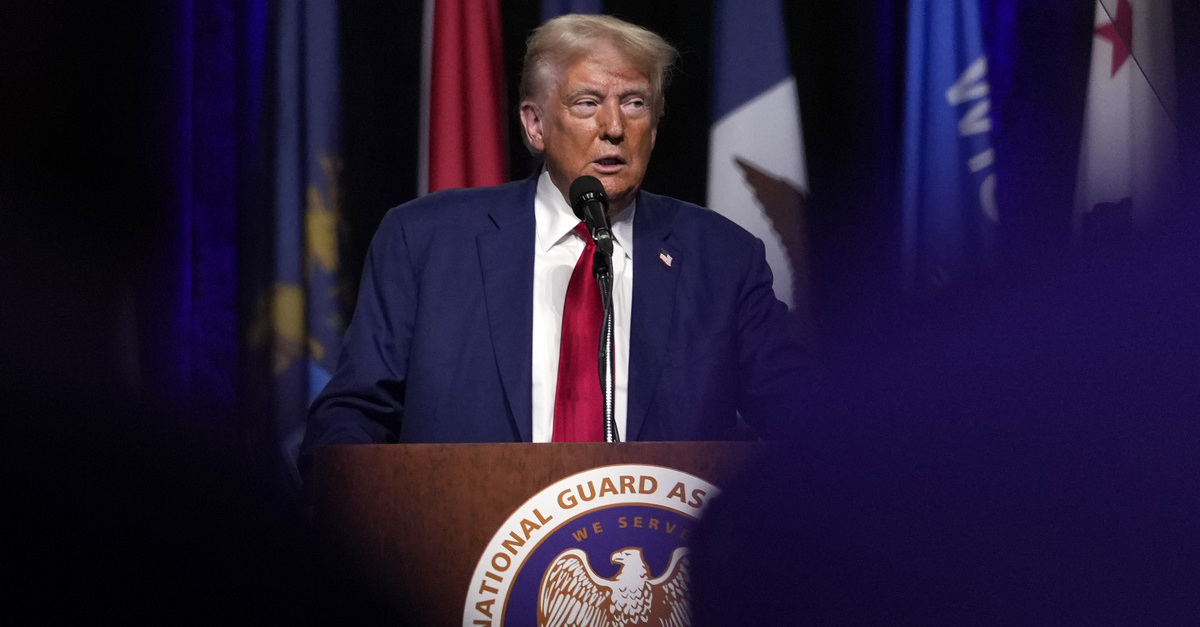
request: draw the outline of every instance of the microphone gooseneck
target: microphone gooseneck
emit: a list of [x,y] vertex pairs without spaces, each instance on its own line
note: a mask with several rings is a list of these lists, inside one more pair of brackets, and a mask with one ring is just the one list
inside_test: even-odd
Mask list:
[[593,176],[585,175],[576,179],[570,187],[569,196],[574,213],[583,222],[596,243],[596,248],[593,258],[593,273],[600,287],[603,312],[600,343],[598,347],[598,370],[603,402],[603,418],[605,442],[621,442],[615,420],[615,343],[613,303],[613,277],[612,268],[613,238],[607,214],[608,204],[606,193],[601,182]]

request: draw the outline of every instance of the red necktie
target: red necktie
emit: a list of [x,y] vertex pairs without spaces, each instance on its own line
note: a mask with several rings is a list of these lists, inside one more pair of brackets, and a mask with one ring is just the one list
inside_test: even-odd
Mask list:
[[593,276],[593,257],[596,246],[582,221],[573,230],[587,243],[572,273],[567,290],[564,306],[552,441],[557,442],[588,441],[603,442],[603,404],[598,371],[598,356],[603,312],[599,286]]

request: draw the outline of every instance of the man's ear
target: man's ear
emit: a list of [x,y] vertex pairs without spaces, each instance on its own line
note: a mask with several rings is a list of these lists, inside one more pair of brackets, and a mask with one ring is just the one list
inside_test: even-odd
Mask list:
[[544,115],[541,109],[536,103],[527,100],[520,105],[520,116],[527,145],[538,152],[544,152],[545,148],[543,130]]

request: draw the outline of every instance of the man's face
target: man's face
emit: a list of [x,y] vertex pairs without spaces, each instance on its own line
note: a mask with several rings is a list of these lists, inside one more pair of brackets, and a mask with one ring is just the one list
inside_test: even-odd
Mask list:
[[571,183],[579,176],[592,174],[602,182],[608,196],[611,216],[629,206],[646,173],[657,130],[649,78],[633,67],[627,58],[610,44],[602,43],[589,53],[566,66],[558,80],[538,102],[528,101],[522,103],[521,116],[530,144],[544,153],[548,170],[555,185],[566,197]]

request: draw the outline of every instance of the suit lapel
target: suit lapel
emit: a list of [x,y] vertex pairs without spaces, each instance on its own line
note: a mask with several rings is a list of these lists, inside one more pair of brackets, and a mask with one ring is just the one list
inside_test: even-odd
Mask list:
[[522,441],[529,442],[532,438],[531,381],[532,329],[532,285],[535,239],[533,200],[536,178],[519,188],[523,191],[507,205],[494,207],[489,214],[496,229],[479,235],[477,242],[489,324],[497,366],[509,407]]
[[675,304],[676,283],[681,263],[687,263],[682,251],[675,249],[668,241],[676,208],[649,194],[643,193],[639,196],[634,228],[634,281],[631,317],[628,408],[625,441],[638,440],[662,368]]

